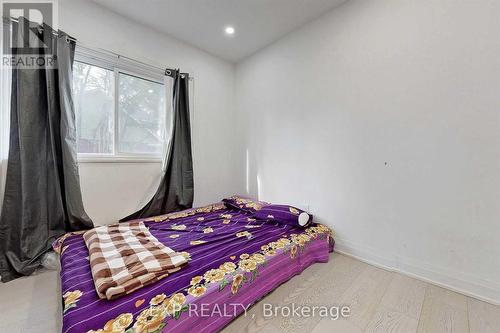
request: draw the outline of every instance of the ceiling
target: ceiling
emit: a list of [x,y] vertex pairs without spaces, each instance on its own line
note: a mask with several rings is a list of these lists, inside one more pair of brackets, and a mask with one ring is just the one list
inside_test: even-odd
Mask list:
[[[248,56],[291,31],[312,20],[347,0],[161,0],[92,0],[96,3],[127,18],[191,44],[208,52],[230,61],[236,62]],[[223,29],[228,25],[234,26],[236,33],[232,36],[226,36]]]

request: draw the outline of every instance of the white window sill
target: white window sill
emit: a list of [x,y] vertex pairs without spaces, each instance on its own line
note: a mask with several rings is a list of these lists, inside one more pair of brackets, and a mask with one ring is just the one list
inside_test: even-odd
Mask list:
[[94,155],[78,154],[78,162],[81,163],[162,163],[163,159],[161,157],[151,156],[110,156]]

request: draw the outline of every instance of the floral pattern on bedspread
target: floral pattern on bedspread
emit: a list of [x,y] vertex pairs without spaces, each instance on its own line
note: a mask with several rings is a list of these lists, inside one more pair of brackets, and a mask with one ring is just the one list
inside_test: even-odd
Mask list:
[[189,304],[213,292],[227,292],[234,296],[258,279],[260,273],[273,258],[283,256],[295,261],[312,241],[332,242],[332,230],[320,224],[314,224],[306,230],[253,219],[249,213],[226,207],[221,203],[144,220],[153,235],[159,240],[182,254],[191,261],[186,268],[169,276],[164,283],[159,282],[113,301],[99,300],[88,278],[87,267],[82,268],[74,265],[77,260],[80,265],[88,266],[88,261],[84,260],[86,253],[80,242],[81,235],[71,235],[58,245],[66,249],[61,255],[62,270],[61,274],[63,294],[68,296],[68,292],[78,292],[69,298],[68,307],[65,300],[63,332],[159,333],[166,330],[170,320],[177,320],[188,311]]
[[[277,255],[280,250],[282,255],[288,255],[291,260],[295,259],[298,250],[303,250],[309,241],[316,238],[327,239],[332,236],[332,231],[323,225],[319,224],[306,229],[304,233],[298,234],[291,234],[290,239],[286,236],[262,246],[260,251],[251,255],[244,253],[239,256],[238,265],[230,261],[221,264],[218,268],[209,270],[202,276],[195,276],[191,279],[189,288],[184,290],[186,294],[195,297],[200,297],[205,293],[210,284],[217,284],[219,293],[230,284],[231,294],[236,294],[243,285],[251,283],[258,277],[258,268],[265,265],[269,257]],[[92,330],[88,333],[107,332],[146,333],[158,333],[166,326],[169,319],[178,319],[183,312],[187,312],[186,297],[183,293],[176,293],[169,298],[163,293],[152,298],[149,306],[139,314],[133,326],[127,329],[132,323],[129,319],[130,313],[122,314],[117,318],[107,323],[103,329],[95,331]],[[127,326],[120,325],[119,330],[110,331],[105,329],[110,323],[125,322]],[[127,317],[126,321],[118,319]]]

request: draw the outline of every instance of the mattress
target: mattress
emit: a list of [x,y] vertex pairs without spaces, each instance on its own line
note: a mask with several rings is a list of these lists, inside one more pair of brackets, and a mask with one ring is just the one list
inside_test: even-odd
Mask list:
[[121,332],[128,333],[185,332],[189,331],[206,332],[217,332],[262,297],[315,262],[327,262],[334,243],[331,230],[321,224],[313,224],[305,229],[275,222],[256,220],[252,218],[252,213],[218,203],[203,207],[143,220],[152,235],[165,245],[183,254],[189,261],[185,267],[161,280],[114,300],[100,299],[95,290],[88,259],[88,252],[81,233],[70,233],[59,239],[55,245],[61,255],[61,288],[63,299],[63,332]]

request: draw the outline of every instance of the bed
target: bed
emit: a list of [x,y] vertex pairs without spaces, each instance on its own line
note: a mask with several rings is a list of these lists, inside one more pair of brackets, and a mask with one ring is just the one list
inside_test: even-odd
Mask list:
[[269,220],[256,220],[250,211],[221,203],[142,220],[154,237],[167,246],[183,254],[189,262],[184,268],[161,280],[114,300],[100,299],[95,290],[89,262],[89,254],[81,233],[68,233],[55,242],[54,247],[60,254],[61,266],[61,285],[63,300],[63,332],[106,332],[143,333],[196,331],[201,332],[217,332],[251,305],[280,285],[315,262],[327,262],[334,243],[331,230],[323,225],[313,223],[305,229]]

